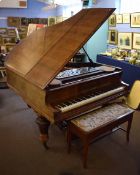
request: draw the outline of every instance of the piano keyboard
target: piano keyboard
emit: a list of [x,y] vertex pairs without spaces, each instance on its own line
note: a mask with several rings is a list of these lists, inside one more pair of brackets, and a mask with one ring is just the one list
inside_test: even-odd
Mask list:
[[101,99],[109,96],[120,92],[124,90],[124,87],[123,86],[121,87],[107,91],[108,92],[100,93],[98,91],[98,94],[96,93],[91,94],[85,97],[83,97],[71,100],[72,101],[68,101],[62,104],[56,106],[62,113],[65,112],[69,111],[75,108],[77,108],[81,106],[85,105],[89,103],[94,102]]

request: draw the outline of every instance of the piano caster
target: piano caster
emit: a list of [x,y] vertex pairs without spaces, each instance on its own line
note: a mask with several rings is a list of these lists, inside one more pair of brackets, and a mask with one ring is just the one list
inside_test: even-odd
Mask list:
[[48,134],[48,130],[50,125],[50,123],[46,118],[42,116],[38,116],[36,120],[36,122],[39,128],[40,132],[40,140],[45,148],[47,149],[50,147],[47,146],[47,142],[49,138]]

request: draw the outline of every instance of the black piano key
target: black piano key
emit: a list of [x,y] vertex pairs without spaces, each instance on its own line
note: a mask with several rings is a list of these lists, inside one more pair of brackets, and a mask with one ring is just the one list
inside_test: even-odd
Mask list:
[[66,107],[66,105],[67,104],[63,103],[59,105],[62,107]]

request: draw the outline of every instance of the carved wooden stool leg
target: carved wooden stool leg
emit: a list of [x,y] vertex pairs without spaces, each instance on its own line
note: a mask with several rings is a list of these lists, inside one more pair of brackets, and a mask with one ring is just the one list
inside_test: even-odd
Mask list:
[[48,134],[48,130],[50,125],[50,123],[45,117],[41,116],[39,116],[38,118],[37,116],[36,122],[39,128],[40,132],[40,139],[46,149],[48,149],[47,142],[49,138]]
[[68,153],[72,152],[71,151],[71,138],[72,132],[71,134],[70,124],[68,124],[67,129],[67,137],[68,149]]
[[88,151],[89,145],[87,139],[84,139],[83,144],[83,167],[86,168],[87,168],[87,163]]
[[129,142],[129,136],[132,122],[133,117],[133,113],[132,112],[131,116],[128,121],[127,132],[127,142]]

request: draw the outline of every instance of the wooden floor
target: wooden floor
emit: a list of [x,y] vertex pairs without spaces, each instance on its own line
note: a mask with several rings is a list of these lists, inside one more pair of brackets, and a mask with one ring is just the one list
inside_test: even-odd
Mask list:
[[0,175],[44,175],[42,174],[49,175],[140,175],[140,112],[136,112],[133,120],[132,127],[130,135],[130,142],[128,145],[126,141],[126,136],[124,132],[120,131],[114,133],[95,142],[90,146],[88,160],[88,169],[83,169],[82,165],[81,156],[81,151],[82,146],[80,141],[78,140],[73,141],[72,146],[72,151],[70,155],[67,153],[66,134],[60,130],[57,126],[53,125],[50,128],[50,138],[49,143],[50,149],[46,151],[38,139],[39,133],[38,129],[35,123],[36,116],[34,112],[26,106],[22,99],[9,89],[1,89],[0,92]]

